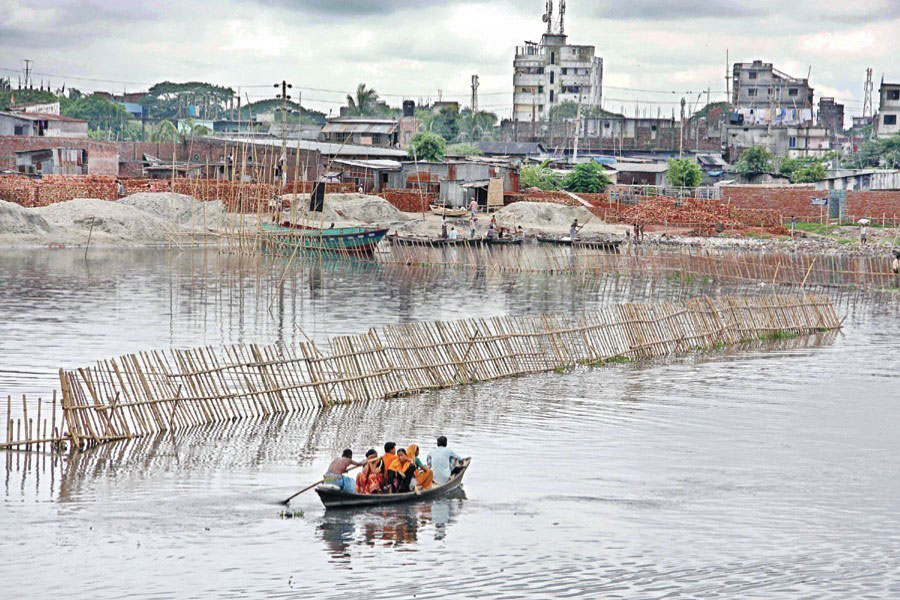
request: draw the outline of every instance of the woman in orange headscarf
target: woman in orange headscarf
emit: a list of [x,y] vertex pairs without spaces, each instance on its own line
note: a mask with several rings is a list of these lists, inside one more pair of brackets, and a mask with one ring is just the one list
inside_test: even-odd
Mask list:
[[361,494],[375,494],[382,493],[382,489],[384,484],[384,478],[382,472],[381,460],[375,450],[371,449],[366,454],[367,461],[361,472],[357,475],[356,484],[356,493]]
[[415,444],[410,444],[406,452],[414,463],[416,468],[414,475],[419,489],[424,490],[428,489],[432,486],[434,474],[432,470],[422,463],[419,457],[419,447]]
[[396,458],[390,466],[388,470],[387,483],[390,493],[408,493],[411,489],[411,484],[413,480],[415,472],[415,463],[411,460],[406,451],[401,448],[397,451]]

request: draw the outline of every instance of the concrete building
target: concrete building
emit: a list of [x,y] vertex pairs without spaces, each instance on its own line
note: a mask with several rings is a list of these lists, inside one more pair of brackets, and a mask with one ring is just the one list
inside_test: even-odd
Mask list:
[[591,45],[576,45],[568,43],[568,37],[564,32],[563,19],[566,3],[561,3],[558,28],[554,28],[552,2],[548,2],[547,13],[543,16],[548,28],[539,43],[526,41],[524,46],[517,46],[514,61],[514,96],[513,121],[539,121],[548,119],[551,107],[562,102],[579,102],[586,106],[600,106],[602,99],[602,81],[603,59],[595,56],[595,47]]
[[69,148],[56,147],[34,150],[27,150],[16,152],[16,170],[21,173],[36,175],[54,175],[67,174],[82,175],[87,173],[88,154],[86,150],[79,148]]
[[839,134],[844,128],[844,105],[836,103],[834,98],[826,97],[822,97],[819,101],[818,108],[817,125],[826,128],[833,135]]
[[[5,169],[18,172],[20,166],[28,167],[33,166],[36,174],[38,163],[42,163],[41,172],[47,174],[54,172],[65,172],[70,167],[81,167],[81,174],[117,175],[119,166],[119,153],[115,143],[95,141],[85,137],[81,139],[69,138],[56,138],[32,136],[0,136],[0,170]],[[29,152],[43,153],[64,150],[62,154],[56,152],[52,158],[53,166],[51,171],[46,158],[39,155],[28,155]]]
[[732,83],[732,106],[736,108],[777,109],[813,109],[813,89],[809,85],[808,79],[801,79],[793,77],[775,69],[772,63],[764,63],[760,60],[755,60],[751,63],[737,63],[733,64]]
[[88,133],[88,121],[53,114],[22,112],[0,112],[0,136],[53,137],[86,138]]
[[734,162],[743,150],[753,147],[763,147],[776,156],[788,156],[794,158],[804,156],[822,156],[832,149],[832,137],[826,128],[810,126],[776,126],[755,125],[753,126],[728,126],[726,133],[726,145],[729,161]]
[[320,134],[319,141],[336,144],[351,144],[365,146],[373,146],[387,148],[396,147],[399,141],[397,120],[362,117],[340,117],[328,119]]
[[874,119],[874,132],[876,137],[881,138],[886,138],[900,133],[900,83],[886,83],[882,80],[879,90],[879,107]]

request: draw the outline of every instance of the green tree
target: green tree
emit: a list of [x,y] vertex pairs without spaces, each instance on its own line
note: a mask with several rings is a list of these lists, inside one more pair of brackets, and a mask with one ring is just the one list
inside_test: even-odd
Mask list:
[[[553,105],[550,109],[550,120],[555,121],[574,120],[578,114],[578,103],[571,101],[566,101]],[[581,109],[581,118],[619,117],[622,117],[622,115],[604,110],[598,106],[594,106],[582,104]]]
[[828,175],[825,167],[822,163],[814,162],[800,167],[793,172],[791,176],[791,183],[811,183],[819,181],[823,179]]
[[886,168],[900,168],[900,133],[889,138],[883,139],[873,139],[866,142],[860,147],[859,151],[849,156],[843,161],[843,165],[852,168],[876,168],[882,166]]
[[[151,86],[147,95],[141,100],[141,104],[146,108],[148,117],[154,119],[174,119],[192,116],[210,119],[225,113],[232,104],[236,92],[231,88],[203,82],[195,82],[177,83],[165,81]],[[190,110],[192,106],[196,109],[196,114],[191,115]]]
[[479,147],[470,143],[457,143],[447,147],[446,154],[452,156],[478,156],[483,154]]
[[410,141],[408,151],[408,155],[418,161],[443,161],[447,150],[445,140],[439,135],[429,132],[417,132]]
[[74,99],[59,97],[60,111],[63,116],[87,120],[89,130],[106,134],[104,139],[122,139],[124,134],[133,120],[131,116],[122,105],[98,94],[93,94]]
[[524,188],[538,188],[542,190],[558,190],[561,186],[561,180],[560,176],[547,168],[548,160],[538,165],[526,166],[521,168],[519,174],[520,186]]
[[735,166],[735,170],[742,175],[753,175],[765,173],[770,173],[772,170],[772,156],[764,147],[752,147],[742,152]]
[[175,125],[170,120],[162,120],[153,129],[150,136],[150,141],[155,142],[171,142],[180,140],[180,135]]
[[449,107],[443,107],[435,117],[431,126],[431,130],[439,135],[449,142],[457,140],[460,132],[459,119],[459,112],[455,108]]
[[388,106],[384,101],[380,100],[377,92],[373,88],[368,88],[364,83],[360,83],[357,87],[355,95],[347,95],[347,106],[346,115],[352,116],[389,117],[394,116],[399,113],[399,109],[394,109]]
[[599,164],[595,162],[579,163],[574,168],[564,179],[562,183],[563,189],[576,193],[602,193],[609,185],[610,181],[603,167]]
[[670,159],[668,163],[667,180],[669,186],[695,188],[700,185],[702,178],[702,173],[700,167],[696,163],[689,159]]
[[479,111],[474,113],[469,109],[463,109],[459,115],[459,137],[466,140],[475,141],[489,140],[494,138],[496,125],[498,121],[497,115],[491,112],[485,111]]

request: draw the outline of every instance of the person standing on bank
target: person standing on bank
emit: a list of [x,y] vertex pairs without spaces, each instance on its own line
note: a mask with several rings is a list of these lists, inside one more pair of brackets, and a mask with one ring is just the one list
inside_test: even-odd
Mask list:
[[457,465],[462,459],[453,451],[447,447],[448,439],[444,436],[437,437],[437,447],[428,452],[427,463],[434,473],[433,481],[435,485],[441,485],[447,482],[457,469]]
[[448,237],[447,224],[447,220],[445,215],[442,219],[441,235],[441,239],[446,240]]

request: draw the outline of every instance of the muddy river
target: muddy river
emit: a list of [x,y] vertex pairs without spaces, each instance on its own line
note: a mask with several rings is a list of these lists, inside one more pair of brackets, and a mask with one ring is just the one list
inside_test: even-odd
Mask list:
[[[0,452],[0,578],[17,598],[76,597],[166,598],[275,597],[358,598],[377,594],[387,597],[898,597],[900,591],[900,384],[897,298],[835,297],[846,320],[841,334],[688,358],[532,376],[435,392],[414,397],[204,427],[60,456]],[[571,310],[622,301],[672,298],[699,292],[666,282],[453,272],[412,272],[328,263],[288,270],[196,252],[96,251],[86,263],[80,251],[7,251],[0,259],[0,393],[44,397],[56,384],[56,370],[139,349],[314,339],[388,323],[537,311]],[[474,457],[463,488],[455,497],[395,508],[326,512],[312,491],[297,498],[287,519],[276,502],[316,479],[343,446],[359,452],[388,440],[430,448],[442,433],[459,454]]]

